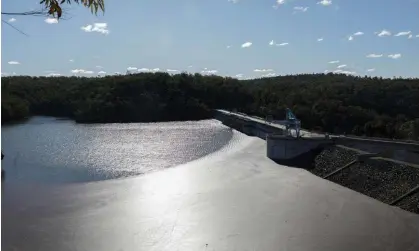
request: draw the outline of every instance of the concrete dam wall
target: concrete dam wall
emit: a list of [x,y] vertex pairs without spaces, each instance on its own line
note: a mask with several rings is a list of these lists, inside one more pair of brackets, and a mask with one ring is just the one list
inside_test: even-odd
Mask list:
[[312,138],[301,137],[299,138],[290,137],[285,135],[279,135],[271,134],[266,136],[267,146],[267,157],[271,159],[280,164],[304,168],[312,168],[314,163],[315,158],[325,147],[333,145],[332,141],[324,137]]
[[[293,137],[286,134],[286,129],[277,124],[252,120],[245,117],[238,117],[235,113],[217,112],[215,117],[225,125],[235,129],[247,135],[258,137],[267,141],[267,157],[281,164],[305,168],[313,163],[314,157],[326,146],[333,144],[332,141],[324,136],[311,136]],[[261,117],[256,119],[261,120]]]
[[266,156],[280,165],[303,168],[317,176],[346,187],[376,199],[387,204],[394,206],[419,214],[419,165],[414,163],[419,163],[419,143],[413,143],[388,140],[357,137],[350,137],[330,135],[330,136],[306,133],[297,138],[288,135],[285,129],[278,125],[264,121],[263,119],[240,114],[225,112],[216,112],[216,118],[226,125],[250,136],[255,136],[266,140]]
[[221,112],[216,111],[215,115],[215,119],[219,120],[225,125],[243,133],[249,136],[255,136],[260,138],[266,140],[267,135],[274,134],[279,135],[283,135],[285,130],[280,128],[278,128],[268,124],[263,124],[247,119],[238,117],[233,114],[228,114]]

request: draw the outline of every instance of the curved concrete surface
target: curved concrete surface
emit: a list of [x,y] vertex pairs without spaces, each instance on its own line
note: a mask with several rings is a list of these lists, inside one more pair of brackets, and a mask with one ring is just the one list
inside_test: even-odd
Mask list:
[[[2,219],[2,250],[39,250],[46,251],[87,250],[91,251],[166,250],[241,250],[308,250],[312,251],[411,250],[419,250],[419,216],[385,204],[315,176],[304,170],[280,166],[265,157],[266,144],[262,139],[246,137],[240,146],[221,153],[174,168],[134,178],[60,187],[21,187],[17,189],[6,184],[3,188]],[[19,194],[31,195],[29,200],[19,200]]]

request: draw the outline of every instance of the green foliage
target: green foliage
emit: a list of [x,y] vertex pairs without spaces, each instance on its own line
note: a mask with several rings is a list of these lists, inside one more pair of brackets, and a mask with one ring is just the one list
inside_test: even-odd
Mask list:
[[62,8],[61,6],[66,3],[70,4],[73,2],[77,4],[81,3],[86,7],[90,8],[92,13],[97,14],[98,10],[101,10],[103,13],[105,10],[104,0],[41,0],[40,3],[44,5],[48,10],[48,14],[55,16],[59,19],[62,15]]
[[307,74],[241,81],[231,78],[184,73],[172,76],[166,73],[143,73],[131,75],[94,78],[66,77],[33,77],[23,76],[2,78],[2,123],[14,121],[33,115],[47,115],[73,118],[78,122],[88,123],[129,122],[149,122],[183,120],[195,120],[211,118],[213,109],[234,109],[249,114],[261,116],[271,115],[276,119],[284,119],[286,107],[290,107],[302,122],[302,126],[307,129],[339,134],[344,133],[358,135],[397,138],[419,139],[419,79],[388,79],[350,76],[330,74]]

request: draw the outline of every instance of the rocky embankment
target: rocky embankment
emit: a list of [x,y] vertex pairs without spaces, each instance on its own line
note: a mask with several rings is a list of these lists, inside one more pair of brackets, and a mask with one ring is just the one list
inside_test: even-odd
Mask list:
[[[388,204],[415,187],[419,184],[419,169],[412,167],[383,160],[377,159],[371,159],[363,163],[358,162],[347,168],[327,178],[329,180],[364,194]],[[309,171],[318,176],[323,177],[332,172],[356,159],[357,153],[355,151],[335,146],[324,150],[316,157],[314,167]],[[419,214],[419,192],[402,200],[395,205],[408,211]]]

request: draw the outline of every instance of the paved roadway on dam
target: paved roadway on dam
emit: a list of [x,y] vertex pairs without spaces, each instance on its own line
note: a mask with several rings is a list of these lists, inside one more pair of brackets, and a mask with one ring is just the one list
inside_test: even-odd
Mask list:
[[[225,110],[220,110],[222,109],[216,111],[229,115],[232,115],[241,118],[253,121],[262,124],[276,128],[283,130],[285,130],[285,126],[281,124],[273,122],[269,122],[262,118],[255,116],[250,116],[242,113],[232,112]],[[302,129],[300,131],[300,135],[303,137],[323,137],[326,135],[322,134],[315,133]]]
[[[380,145],[384,148],[389,148],[397,150],[408,150],[419,151],[419,141],[412,141],[394,140],[382,138],[366,137],[362,137],[350,135],[346,136],[342,135],[334,135],[330,134],[330,139],[335,139],[337,144],[342,144],[344,145],[352,143],[359,144],[370,144]],[[230,115],[249,120],[262,124],[276,128],[280,129],[285,130],[285,126],[281,124],[273,122],[268,122],[264,119],[256,116],[250,116],[242,113],[232,112],[225,110],[217,110],[217,111],[225,114]],[[303,129],[301,129],[300,133],[302,137],[312,138],[325,137],[325,134],[311,132]]]
[[[304,170],[277,165],[266,157],[266,143],[261,139],[240,134],[243,138],[238,145],[184,165],[137,177],[124,179],[55,187],[25,186],[14,187],[5,183],[2,190],[2,250],[21,250],[64,251],[87,250],[91,251],[172,250],[190,251],[207,250],[243,251],[248,250],[326,251],[419,250],[419,216],[388,205],[346,188],[315,176]],[[21,193],[29,200],[19,200]]]

